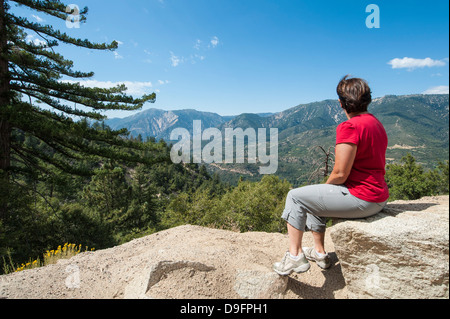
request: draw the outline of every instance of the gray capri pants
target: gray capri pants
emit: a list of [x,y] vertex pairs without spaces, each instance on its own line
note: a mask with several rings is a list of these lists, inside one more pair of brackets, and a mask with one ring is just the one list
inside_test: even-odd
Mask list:
[[287,196],[285,208],[281,217],[292,226],[301,231],[310,230],[321,233],[325,232],[326,226],[326,217],[351,219],[364,218],[374,215],[381,211],[385,206],[387,202],[379,203],[368,202],[360,199],[352,195],[344,185],[321,184],[315,185],[307,186],[291,190]]

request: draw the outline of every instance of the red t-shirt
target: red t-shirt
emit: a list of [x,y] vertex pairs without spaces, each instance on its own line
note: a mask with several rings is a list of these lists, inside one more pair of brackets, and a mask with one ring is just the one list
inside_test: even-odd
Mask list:
[[384,177],[386,160],[385,158],[388,142],[387,134],[382,124],[376,117],[371,114],[362,114],[340,124],[337,128],[336,144],[349,143],[357,145],[357,152],[353,166],[345,185],[349,190],[350,193],[356,197],[366,201],[380,203],[386,201],[389,197],[389,191]]

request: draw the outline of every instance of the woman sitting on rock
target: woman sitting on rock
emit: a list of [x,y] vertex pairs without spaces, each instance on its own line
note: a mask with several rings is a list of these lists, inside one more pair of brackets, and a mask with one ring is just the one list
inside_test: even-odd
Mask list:
[[[288,275],[294,271],[299,273],[307,271],[310,267],[308,260],[315,261],[319,267],[325,269],[330,267],[330,261],[324,247],[324,242],[326,226],[326,217],[337,218],[365,218],[376,214],[381,211],[386,204],[389,196],[389,192],[385,179],[385,158],[388,142],[386,131],[378,119],[367,111],[368,107],[372,100],[371,91],[365,80],[357,78],[350,78],[346,76],[340,82],[337,88],[340,103],[348,119],[337,127],[335,155],[335,163],[332,173],[325,184],[307,186],[292,190],[288,193],[282,218],[286,220],[289,238],[289,250],[281,261],[273,265],[274,270],[281,275]],[[314,242],[314,247],[302,247],[302,241],[303,233],[308,229],[312,231]]]

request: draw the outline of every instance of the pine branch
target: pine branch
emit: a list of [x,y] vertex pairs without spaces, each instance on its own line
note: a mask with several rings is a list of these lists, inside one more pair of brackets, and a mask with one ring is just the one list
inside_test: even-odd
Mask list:
[[[52,121],[42,116],[34,116],[29,112],[22,114],[16,112],[16,118],[12,121],[16,127],[34,136],[56,151],[70,158],[81,159],[83,156],[75,154],[83,154],[105,158],[116,158],[128,162],[153,164],[155,159],[148,157],[143,158],[139,151],[154,151],[158,148],[155,146],[150,147],[144,144],[136,143],[117,137],[117,131],[106,130],[102,131],[98,131],[89,127],[87,123],[79,122],[75,122],[63,124]],[[120,152],[124,148],[130,149],[126,152]],[[130,152],[134,149],[137,153]],[[113,149],[117,147],[120,149]]]
[[[15,87],[13,84],[13,87],[16,91],[32,97],[50,106],[55,109],[71,115],[98,120],[102,120],[106,119],[106,116],[95,112],[85,112],[81,110],[77,110],[59,103],[59,101],[51,98],[46,95],[40,93],[35,91],[28,90],[24,87]],[[39,110],[39,114],[50,117],[55,120],[61,121],[59,116],[52,112],[44,110]],[[33,107],[36,109],[33,111],[37,111],[37,107]]]
[[10,23],[23,28],[37,32],[39,32],[65,43],[72,44],[76,46],[90,49],[103,50],[113,50],[118,48],[118,43],[115,41],[108,45],[104,43],[102,44],[93,43],[86,39],[84,40],[78,39],[71,37],[65,33],[61,33],[59,30],[55,30],[51,25],[41,25],[43,24],[28,21],[26,18],[18,17],[11,13],[7,13],[6,18]]
[[23,36],[19,36],[15,35],[10,35],[9,40],[12,43],[11,48],[12,54],[9,55],[10,58],[14,53],[19,53],[21,49],[31,54],[45,57],[60,65],[60,66],[71,67],[73,66],[73,61],[67,60],[61,55],[52,51],[46,50],[49,48],[49,44],[55,46],[59,45],[56,40],[53,42],[48,42],[47,46],[41,45],[36,45],[30,42],[25,41]]
[[51,157],[44,153],[39,151],[27,148],[22,148],[23,152],[34,157],[38,158],[43,161],[50,164],[55,167],[59,169],[60,171],[80,176],[91,176],[92,174],[91,172],[85,169],[81,169],[75,167],[69,163],[57,160],[56,159]]
[[[67,6],[60,1],[54,0],[39,1],[35,0],[12,0],[20,5],[26,6],[32,9],[43,12],[50,15],[63,20],[66,20],[67,16],[66,10]],[[88,12],[88,7],[83,8],[78,14],[80,15],[80,22],[86,21],[86,16]]]
[[[63,76],[76,79],[93,77],[94,72],[82,72],[73,70],[73,62],[65,58],[54,50],[60,43],[64,43],[86,48],[100,50],[114,50],[119,46],[115,40],[110,44],[100,44],[72,37],[48,25],[31,22],[10,12],[8,2],[1,1],[5,5],[0,15],[2,23],[0,59],[3,67],[0,80],[8,84],[0,94],[8,98],[7,102],[1,104],[0,120],[8,125],[10,138],[7,143],[9,150],[8,156],[12,155],[15,162],[19,167],[8,165],[10,169],[32,170],[38,168],[50,171],[54,168],[75,175],[92,175],[92,171],[79,165],[86,158],[98,161],[101,158],[151,165],[155,163],[169,160],[169,155],[163,144],[147,143],[138,143],[126,138],[129,134],[126,129],[118,130],[90,126],[86,119],[103,120],[102,110],[138,110],[147,102],[154,102],[156,97],[154,93],[135,98],[125,93],[127,89],[125,85],[120,85],[110,88],[94,88],[86,87],[76,82],[61,81]],[[66,5],[58,0],[10,0],[18,4],[63,20],[67,19]],[[41,45],[27,40],[27,32],[34,32],[46,42]],[[61,114],[37,107],[38,101],[45,104]],[[67,103],[75,103],[91,109],[89,111],[73,108]],[[81,22],[85,21],[88,10],[86,8],[79,12]],[[18,136],[30,138],[33,142],[29,144]],[[82,120],[75,122],[70,116],[80,116]],[[29,103],[22,100],[25,96],[29,97]]]
[[[83,86],[78,83],[72,83],[59,81],[49,78],[42,74],[36,74],[36,72],[24,74],[17,73],[11,75],[11,80],[29,83],[26,88],[28,90],[33,90],[38,92],[86,106],[98,110],[105,110],[109,109],[132,110],[140,109],[145,102],[154,102],[156,97],[155,93],[146,95],[139,99],[136,99],[123,93],[127,89],[125,85],[119,85],[115,87],[107,89],[91,88]],[[17,87],[13,81],[11,87]],[[109,102],[107,105],[105,102]]]
[[37,171],[47,175],[51,175],[53,173],[47,168],[43,165],[39,165],[39,162],[37,158],[33,156],[31,157],[23,152],[20,146],[12,144],[12,159],[13,163],[15,162],[19,162],[26,166],[26,170],[22,167],[12,166],[11,169],[12,172],[17,171],[24,172],[31,176],[34,176],[34,179],[37,179],[36,172]]
[[[15,65],[19,66],[23,69],[29,69],[35,71],[39,73],[46,73],[48,77],[59,78],[61,74],[74,78],[86,78],[91,77],[95,74],[92,72],[87,73],[76,71],[71,71],[72,64],[67,64],[55,63],[50,60],[46,59],[38,58],[33,54],[25,51],[20,51],[10,57],[9,61],[11,65]],[[53,74],[53,76],[48,76],[48,74]]]

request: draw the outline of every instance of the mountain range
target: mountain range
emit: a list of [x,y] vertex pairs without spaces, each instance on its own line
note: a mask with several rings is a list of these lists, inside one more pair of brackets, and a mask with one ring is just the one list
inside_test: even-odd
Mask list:
[[[247,113],[234,116],[222,116],[215,113],[198,111],[190,109],[174,111],[167,111],[156,109],[150,109],[122,119],[111,119],[104,122],[113,129],[126,128],[133,136],[152,137],[169,141],[171,131],[176,128],[184,128],[192,132],[193,120],[201,120],[203,129],[213,127],[223,130],[227,128],[279,128],[279,167],[277,173],[280,177],[288,179],[294,186],[310,181],[312,177],[320,179],[319,168],[327,157],[332,158],[336,126],[347,119],[337,100],[325,100],[323,101],[299,105],[278,113],[251,114]],[[449,94],[437,94],[435,95],[406,95],[398,96],[390,95],[374,99],[368,109],[385,125],[389,140],[387,156],[388,163],[397,161],[409,152],[425,167],[432,168],[440,161],[449,160]],[[207,167],[232,183],[237,181],[241,176],[251,180],[256,180],[260,178],[256,164],[212,164]]]

